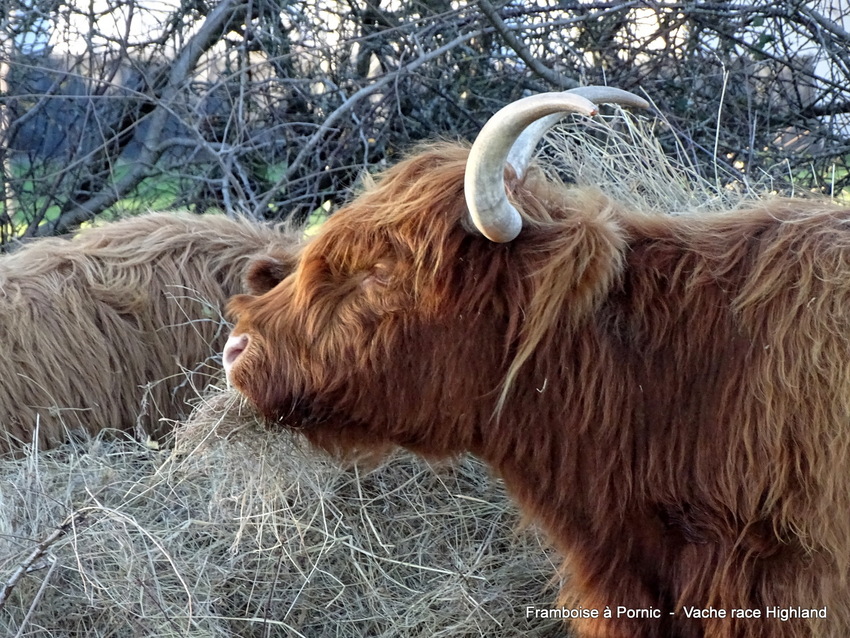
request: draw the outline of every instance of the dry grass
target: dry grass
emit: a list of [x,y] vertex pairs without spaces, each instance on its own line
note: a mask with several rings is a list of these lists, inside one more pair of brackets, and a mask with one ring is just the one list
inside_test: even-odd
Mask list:
[[102,437],[0,464],[0,577],[5,581],[30,558],[34,547],[67,519],[66,529],[16,584],[0,615],[0,634],[7,636],[198,636],[337,636],[557,636],[562,630],[555,621],[525,620],[525,605],[549,606],[556,596],[554,558],[531,529],[523,529],[499,482],[491,479],[481,464],[469,458],[437,469],[407,454],[398,454],[373,469],[344,468],[301,447],[289,433],[262,431],[227,390],[211,395],[179,434],[178,454],[154,451],[132,441]]
[[705,175],[690,159],[682,143],[676,143],[675,156],[668,155],[658,142],[660,129],[669,133],[670,126],[662,120],[648,117],[643,114],[617,108],[613,114],[594,117],[569,116],[547,134],[541,147],[539,160],[544,166],[551,167],[550,174],[581,186],[596,186],[613,198],[640,210],[674,213],[713,212],[734,208],[771,190],[771,183],[755,184],[746,183],[721,163],[715,162],[711,175]]
[[[554,580],[559,560],[532,529],[523,528],[501,485],[479,462],[468,458],[437,468],[401,452],[374,468],[345,468],[300,446],[296,436],[262,430],[231,393],[220,390],[209,395],[179,432],[175,449],[158,451],[126,438],[103,436],[70,444],[51,452],[30,451],[25,458],[0,460],[0,584],[1,588],[0,633],[5,636],[96,637],[319,637],[564,636],[559,622],[525,618],[526,604],[546,608],[555,600],[560,583]],[[581,184],[595,184],[630,205],[672,211],[725,209],[741,201],[740,190],[715,186],[724,179],[700,177],[685,161],[668,159],[655,144],[651,122],[622,115],[568,126],[549,136],[543,155],[557,154],[558,172]]]

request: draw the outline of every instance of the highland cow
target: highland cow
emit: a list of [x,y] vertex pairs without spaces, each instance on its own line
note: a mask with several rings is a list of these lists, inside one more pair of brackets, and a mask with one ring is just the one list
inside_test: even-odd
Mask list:
[[590,99],[628,102],[620,93],[592,90],[527,98],[507,107],[485,126],[471,150],[456,144],[431,145],[387,171],[374,187],[335,214],[305,247],[292,274],[280,279],[260,260],[249,275],[253,295],[235,296],[228,308],[238,320],[223,356],[229,378],[269,422],[297,426],[314,445],[339,454],[371,453],[395,445],[435,458],[471,452],[496,469],[523,510],[542,525],[564,555],[569,573],[563,603],[583,616],[573,626],[582,638],[843,638],[850,635],[850,211],[828,202],[775,199],[712,215],[635,212],[593,189],[564,186],[524,166],[536,134],[511,147],[530,122],[553,111],[594,112]]
[[0,452],[8,452],[34,440],[36,431],[39,447],[46,448],[64,440],[68,431],[81,430],[94,433],[106,428],[133,430],[137,425],[153,437],[161,435],[169,425],[159,419],[176,419],[189,411],[184,402],[207,384],[218,367],[212,359],[224,344],[228,332],[221,312],[227,297],[241,291],[248,262],[273,250],[282,260],[276,266],[284,269],[292,258],[296,240],[291,234],[254,223],[217,216],[199,216],[173,213],[140,216],[82,231],[74,239],[55,238],[39,240],[0,258],[0,356],[6,369],[0,388]]

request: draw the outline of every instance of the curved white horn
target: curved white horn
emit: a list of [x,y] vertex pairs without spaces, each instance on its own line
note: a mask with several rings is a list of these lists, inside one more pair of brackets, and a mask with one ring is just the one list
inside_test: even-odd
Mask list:
[[[555,125],[567,114],[562,112],[544,117],[528,126],[517,139],[507,157],[507,161],[520,177],[524,174],[535,155],[536,148],[539,142],[549,129]],[[649,103],[641,97],[627,91],[611,87],[594,85],[572,89],[565,92],[585,97],[596,105],[606,103],[639,108],[649,108]]]
[[520,213],[507,201],[504,183],[504,168],[508,161],[521,177],[524,172],[540,139],[565,113],[576,112],[591,116],[596,113],[595,102],[611,102],[631,106],[648,107],[648,103],[640,97],[622,90],[599,86],[591,86],[561,92],[540,94],[524,98],[508,105],[496,113],[484,126],[475,140],[467,162],[464,183],[466,201],[472,223],[487,238],[496,242],[509,242],[519,234],[522,224]]

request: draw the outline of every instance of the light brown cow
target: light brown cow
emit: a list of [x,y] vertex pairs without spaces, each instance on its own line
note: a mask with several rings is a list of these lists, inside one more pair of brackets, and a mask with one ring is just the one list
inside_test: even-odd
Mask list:
[[5,366],[0,388],[0,451],[8,451],[31,441],[37,430],[39,447],[48,447],[65,439],[67,431],[82,429],[93,433],[105,428],[132,429],[137,425],[155,436],[162,434],[169,424],[158,419],[175,419],[188,412],[185,399],[197,395],[217,368],[212,358],[222,348],[228,332],[220,311],[227,297],[240,291],[248,262],[273,250],[282,260],[277,266],[284,269],[297,244],[293,234],[254,223],[214,216],[167,213],[141,216],[85,230],[72,239],[57,238],[38,240],[0,259],[0,358]]

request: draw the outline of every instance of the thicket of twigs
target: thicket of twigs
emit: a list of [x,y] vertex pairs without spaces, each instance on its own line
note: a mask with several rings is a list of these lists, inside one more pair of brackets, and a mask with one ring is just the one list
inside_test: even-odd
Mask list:
[[578,1],[498,4],[488,0],[459,5],[440,0],[389,3],[327,0],[307,5],[286,0],[206,0],[174,4],[116,0],[82,4],[65,0],[8,0],[0,11],[0,244],[18,235],[33,236],[63,232],[108,209],[188,207],[201,212],[213,208],[265,218],[304,217],[322,206],[331,210],[344,199],[360,173],[392,160],[418,140],[440,136],[471,138],[494,110],[527,93],[603,83],[646,94],[671,123],[660,139],[671,151],[675,132],[691,162],[706,168],[725,164],[731,180],[771,178],[779,190],[838,192],[850,183],[850,6],[836,0],[725,2]]
[[[344,467],[306,447],[289,433],[264,431],[233,392],[214,389],[200,401],[193,418],[177,427],[176,445],[154,451],[137,442],[109,436],[80,441],[49,452],[31,450],[24,459],[0,459],[0,633],[7,636],[92,637],[359,637],[465,636],[470,637],[565,636],[566,629],[558,621],[527,617],[526,606],[546,610],[557,602],[560,560],[533,527],[524,526],[500,483],[474,458],[434,467],[401,452],[376,467]],[[642,208],[725,208],[741,201],[748,193],[725,187],[727,175],[702,177],[683,151],[678,158],[667,156],[656,139],[664,124],[614,111],[596,121],[569,121],[548,136],[543,152],[549,170],[579,183],[601,185],[623,201]]]

